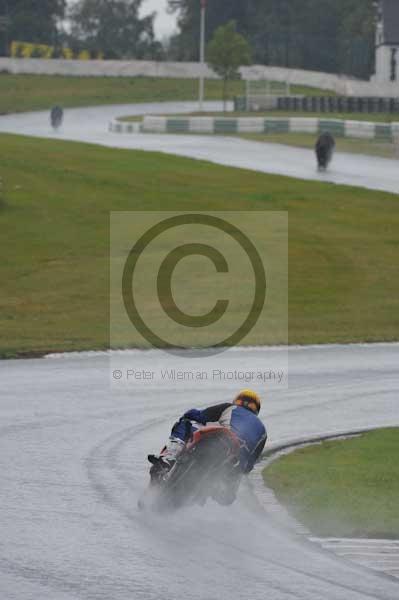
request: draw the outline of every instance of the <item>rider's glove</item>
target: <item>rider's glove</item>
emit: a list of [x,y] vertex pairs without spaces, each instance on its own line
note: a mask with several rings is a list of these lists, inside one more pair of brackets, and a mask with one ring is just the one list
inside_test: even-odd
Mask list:
[[190,420],[195,421],[204,425],[206,424],[206,422],[202,414],[202,411],[195,409],[191,409],[184,414],[183,417]]

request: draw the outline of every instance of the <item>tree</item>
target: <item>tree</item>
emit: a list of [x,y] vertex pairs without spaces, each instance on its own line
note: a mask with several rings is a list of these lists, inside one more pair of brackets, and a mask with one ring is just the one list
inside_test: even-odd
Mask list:
[[[254,61],[263,64],[350,74],[362,77],[368,77],[373,69],[375,22],[375,13],[374,0],[209,0],[207,8],[207,41],[211,38],[217,28],[230,20],[236,20],[237,31],[247,39],[252,48]],[[176,12],[180,31],[173,41],[173,51],[178,58],[184,60],[198,60],[198,46],[200,11],[200,0],[168,0],[170,9]]]
[[222,77],[223,81],[223,96],[224,110],[226,110],[227,92],[227,85],[229,80],[239,77],[238,66],[249,64],[251,60],[251,52],[249,44],[241,34],[237,33],[235,21],[230,21],[225,25],[218,28],[207,48],[207,61],[216,73]]
[[[178,60],[198,60],[199,56],[198,42],[200,31],[200,0],[168,0],[169,10],[177,14],[177,18],[178,26],[180,31],[178,35],[173,41],[174,50],[177,54]],[[237,27],[237,31],[248,38],[248,23],[253,10],[253,5],[256,0],[211,0],[207,3],[206,20],[206,41],[209,42],[217,28],[232,20],[236,21]]]
[[29,0],[0,0],[0,15],[7,16],[7,27],[6,36],[8,41],[19,41],[52,45],[56,43],[58,36],[58,25],[61,19],[64,17],[66,4],[65,0]]
[[72,9],[70,15],[72,24],[71,35],[78,47],[80,43],[89,50],[99,50],[103,52],[106,58],[123,59],[132,57],[139,59],[156,57],[160,50],[160,44],[154,39],[153,21],[156,13],[141,18],[139,12],[143,0],[80,0]]

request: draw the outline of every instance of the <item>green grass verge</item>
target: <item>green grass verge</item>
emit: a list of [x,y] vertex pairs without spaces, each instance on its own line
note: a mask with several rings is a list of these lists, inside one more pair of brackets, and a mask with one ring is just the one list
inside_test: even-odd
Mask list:
[[[109,254],[109,211],[114,210],[287,210],[289,215],[289,343],[309,343],[392,340],[399,340],[399,279],[396,272],[399,259],[399,201],[397,195],[317,182],[310,182],[219,166],[214,164],[161,154],[114,149],[75,143],[0,135],[0,173],[4,186],[4,202],[0,209],[0,352],[3,357],[19,353],[104,348],[109,344],[108,308],[109,302],[108,258]],[[259,344],[283,339],[279,330],[269,339],[264,331],[256,329],[246,342]],[[128,343],[139,346],[143,344],[139,334]]]
[[[33,75],[13,75],[0,73],[0,114],[35,110],[48,109],[55,104],[60,104],[66,108],[71,107],[132,103],[166,101],[182,101],[193,100],[198,97],[198,81],[194,79],[181,79],[137,77],[133,78],[121,77],[76,77]],[[222,83],[217,80],[206,80],[206,98],[210,100],[219,100],[222,96]],[[243,93],[244,87],[244,81],[234,81],[231,87],[231,95]]]
[[399,466],[397,458],[399,453],[399,429],[386,429],[365,434],[360,437],[338,441],[333,441],[307,447],[296,451],[275,461],[262,472],[266,483],[272,488],[281,502],[288,507],[292,514],[316,535],[324,536],[399,538],[399,511],[398,507],[399,487]]
[[[198,79],[184,79],[137,77],[133,78],[123,77],[75,77],[36,75],[13,75],[5,73],[0,73],[0,114],[35,110],[48,109],[55,104],[60,104],[65,107],[70,107],[102,105],[121,103],[132,103],[166,101],[179,101],[196,100],[198,96]],[[207,80],[205,86],[206,100],[222,100],[222,83],[217,80]],[[231,82],[229,89],[229,93],[231,97],[245,94],[245,82],[239,80]],[[297,93],[308,94],[322,93],[312,88],[299,87]]]
[[[377,156],[385,158],[396,158],[398,155],[398,150],[393,143],[382,141],[375,139],[361,139],[336,137],[336,151]],[[303,133],[282,133],[280,134],[239,134],[239,137],[252,141],[283,144],[296,147],[311,148],[313,149],[315,145],[316,135]]]

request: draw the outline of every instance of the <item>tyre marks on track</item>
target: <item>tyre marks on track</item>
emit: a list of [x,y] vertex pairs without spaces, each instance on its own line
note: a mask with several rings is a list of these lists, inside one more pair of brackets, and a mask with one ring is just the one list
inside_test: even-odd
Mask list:
[[[135,481],[134,474],[134,465],[126,466],[126,456],[122,456],[126,450],[126,446],[133,443],[135,437],[158,425],[164,423],[165,417],[156,420],[151,419],[137,426],[131,427],[115,433],[104,440],[94,447],[85,461],[87,476],[93,488],[101,501],[131,521],[142,520],[136,508],[136,501],[137,495],[141,490]],[[273,592],[275,598],[292,598],[311,600],[319,598],[320,584],[330,589],[332,593],[331,598],[336,598],[340,600],[363,598],[386,600],[387,596],[374,591],[366,592],[364,588],[360,587],[321,576],[315,571],[292,566],[281,561],[255,555],[246,549],[247,555],[251,556],[251,560],[257,563],[269,572],[267,585]],[[204,531],[199,531],[194,523],[192,534],[209,540],[214,548],[220,547],[222,552],[227,543]],[[180,532],[171,527],[164,532],[169,543],[178,543],[181,537]],[[244,550],[241,546],[228,542],[229,550],[241,554]],[[281,576],[283,572],[290,573],[289,579],[290,584],[286,586],[281,581]],[[259,577],[259,583],[264,582],[263,578]],[[252,581],[257,580],[252,573]],[[222,560],[221,567],[226,568]],[[144,551],[143,559],[147,558]]]
[[115,509],[130,520],[137,519],[137,510],[134,504],[138,488],[134,478],[134,468],[133,464],[127,466],[125,460],[121,460],[121,453],[127,443],[131,443],[134,437],[143,433],[155,426],[164,422],[164,418],[155,420],[151,419],[138,426],[130,427],[111,435],[93,448],[85,461],[86,474],[91,485],[102,502]]

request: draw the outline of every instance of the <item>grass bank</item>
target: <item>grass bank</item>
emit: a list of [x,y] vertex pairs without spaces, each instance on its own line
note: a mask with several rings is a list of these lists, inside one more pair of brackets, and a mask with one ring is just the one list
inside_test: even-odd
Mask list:
[[[36,75],[13,75],[1,73],[0,78],[0,114],[48,109],[55,104],[60,104],[65,108],[85,106],[164,101],[179,101],[194,100],[198,95],[198,81],[193,79],[152,78],[140,77],[133,78],[117,77],[75,77]],[[212,100],[221,99],[222,95],[221,81],[209,79],[206,83],[206,98]],[[232,94],[242,93],[244,82],[238,81],[233,83]]]
[[[358,154],[363,154],[388,158],[397,158],[399,150],[393,143],[376,139],[360,139],[336,137],[336,151]],[[252,141],[256,141],[266,143],[277,143],[297,147],[313,149],[315,145],[316,135],[303,133],[284,133],[280,134],[239,134],[239,137]]]
[[[9,356],[21,353],[100,348],[109,346],[109,279],[108,275],[109,245],[109,212],[133,210],[281,210],[289,213],[289,343],[309,343],[399,340],[399,280],[396,274],[399,261],[399,201],[396,195],[318,182],[309,182],[237,169],[161,154],[106,148],[75,143],[0,135],[0,175],[3,181],[4,201],[0,207],[0,355]],[[278,330],[269,339],[266,332],[257,328],[245,342],[259,344],[282,339]],[[130,345],[143,345],[142,338],[138,335],[129,341]]]
[[[71,107],[128,103],[167,101],[179,101],[196,100],[198,96],[198,79],[184,79],[137,77],[133,78],[121,77],[75,77],[36,75],[13,75],[5,73],[0,73],[0,114],[35,110],[48,109],[55,104],[60,104],[66,108]],[[207,80],[205,86],[206,100],[222,100],[222,83],[217,80]],[[232,81],[229,87],[229,93],[231,97],[245,93],[245,84],[242,80]],[[320,91],[311,88],[298,87],[295,93],[320,95]]]
[[279,459],[266,468],[263,473],[266,484],[274,490],[278,498],[298,520],[305,524],[314,534],[323,536],[399,538],[399,465],[397,459],[399,451],[399,429],[384,429],[346,440],[332,441],[303,448]]

